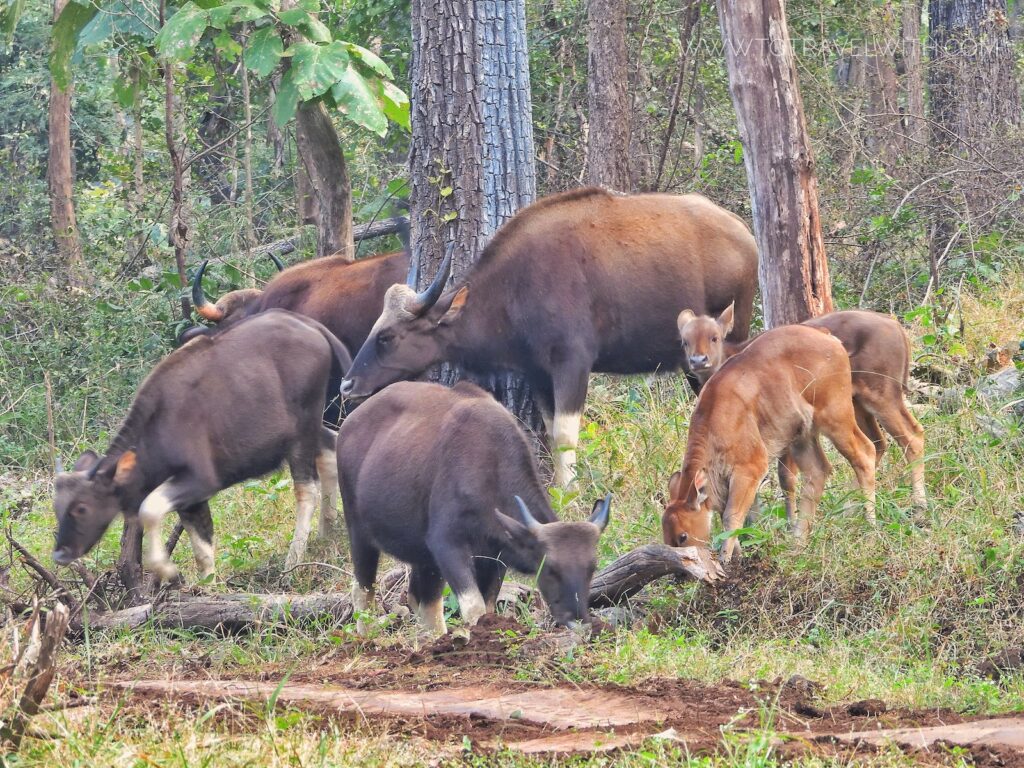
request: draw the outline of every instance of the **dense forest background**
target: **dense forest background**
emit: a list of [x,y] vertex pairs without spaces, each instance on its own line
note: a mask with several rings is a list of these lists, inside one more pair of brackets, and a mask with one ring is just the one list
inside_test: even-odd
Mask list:
[[[53,465],[55,445],[66,453],[101,442],[116,425],[139,380],[189,323],[186,278],[209,257],[209,293],[259,285],[275,273],[264,245],[297,235],[299,247],[284,258],[289,263],[335,249],[317,222],[317,168],[311,169],[300,144],[310,129],[298,104],[317,99],[337,134],[352,192],[352,219],[357,223],[390,217],[410,190],[408,104],[398,92],[410,93],[410,2],[375,0],[286,3],[277,20],[287,43],[313,39],[324,61],[280,60],[256,2],[187,5],[205,15],[203,24],[173,23],[177,7],[143,0],[104,1],[70,34],[53,23],[67,1],[22,0],[5,7],[5,39],[0,55],[0,338],[0,468],[28,474]],[[819,182],[820,213],[836,303],[895,312],[917,328],[917,343],[954,360],[980,353],[961,344],[960,295],[1020,269],[1024,258],[1024,145],[1021,140],[1019,43],[1024,27],[1019,4],[992,0],[850,2],[795,0],[785,7]],[[595,3],[623,22],[625,98],[604,105],[587,70],[596,57],[614,56],[616,41],[589,29],[585,0],[530,0],[526,4],[537,196],[569,189],[601,177],[612,132],[628,147],[612,185],[630,191],[700,192],[751,221],[750,200],[716,7],[696,0]],[[65,110],[70,134],[69,180],[62,188],[53,127]],[[338,81],[326,58],[337,42],[362,69],[356,83]],[[358,243],[358,255],[400,247],[395,237]],[[64,77],[71,101],[64,107],[50,93]],[[376,99],[359,100],[367,82]],[[438,196],[451,192],[438,176]],[[214,6],[229,9],[211,21]]]

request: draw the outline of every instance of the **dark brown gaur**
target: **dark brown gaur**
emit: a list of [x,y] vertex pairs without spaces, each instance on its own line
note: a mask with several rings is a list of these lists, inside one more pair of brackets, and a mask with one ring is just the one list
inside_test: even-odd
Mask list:
[[[854,468],[858,484],[865,497],[865,516],[874,522],[874,450],[870,440],[857,425],[853,407],[850,361],[841,342],[824,329],[795,324],[765,332],[750,342],[743,351],[725,362],[703,387],[690,421],[686,452],[681,469],[669,481],[670,496],[662,519],[664,543],[674,546],[686,544],[709,546],[712,510],[720,510],[725,531],[736,531],[755,500],[757,490],[772,461],[787,452],[804,477],[798,516],[789,516],[796,538],[802,541],[808,532],[831,467],[822,450],[818,434],[825,434]],[[723,545],[722,560],[728,561],[739,544],[733,536]]]
[[[911,357],[910,342],[902,326],[891,316],[864,310],[846,310],[831,313],[806,321],[805,325],[828,329],[844,346],[851,361],[853,402],[858,426],[874,443],[876,466],[880,465],[887,445],[884,429],[897,442],[910,466],[913,504],[920,507],[926,506],[924,467],[924,431],[907,406],[904,396],[908,386]],[[679,332],[690,366],[704,383],[725,360],[741,351],[750,342],[732,343],[726,339],[733,311],[730,306],[716,319],[685,310],[678,317]],[[793,512],[795,500],[795,465],[787,453],[780,458],[779,469],[780,484],[784,490],[788,514]]]
[[196,338],[163,359],[143,382],[123,424],[102,458],[89,450],[78,459],[72,471],[56,476],[55,509],[58,527],[54,561],[66,565],[91,550],[117,515],[138,516],[148,539],[146,565],[160,578],[172,578],[176,572],[158,535],[166,513],[176,509],[190,538],[201,578],[214,574],[212,527],[208,500],[222,489],[269,472],[286,460],[290,468],[297,502],[297,523],[285,567],[294,566],[303,556],[317,499],[316,480],[319,474],[323,490],[319,533],[327,537],[336,526],[337,481],[334,451],[335,433],[322,425],[322,403],[330,380],[340,378],[351,362],[347,350],[325,327],[309,318],[277,309],[241,321],[217,335]]
[[[222,329],[242,319],[274,308],[287,310],[310,317],[321,323],[349,349],[359,349],[365,341],[382,309],[385,293],[394,283],[405,281],[409,270],[409,254],[403,251],[352,261],[343,256],[332,256],[301,263],[287,268],[269,282],[262,291],[251,289],[229,292],[212,305],[205,297],[201,281],[208,262],[203,262],[193,279],[192,292],[196,313]],[[329,408],[325,417],[328,422],[336,424],[340,416],[336,403],[340,380],[332,382]]]
[[556,483],[571,484],[580,419],[591,371],[622,374],[677,369],[684,363],[674,322],[681,308],[698,305],[702,312],[720,312],[735,301],[736,317],[731,339],[738,342],[747,336],[756,286],[757,252],[751,232],[740,218],[699,195],[616,195],[590,188],[547,197],[522,210],[496,233],[462,283],[445,291],[450,270],[442,267],[430,288],[420,295],[404,284],[392,286],[386,294],[383,312],[357,354],[341,394],[354,398],[365,397],[393,382],[414,377],[436,362],[447,361],[480,373],[509,368],[522,372],[529,381],[543,416],[554,459]]
[[486,612],[492,612],[507,568],[536,576],[539,588],[557,624],[589,622],[589,588],[596,564],[596,544],[609,518],[610,496],[596,503],[588,522],[560,522],[551,508],[549,495],[540,481],[531,448],[513,417],[483,389],[464,381],[451,388],[431,383],[400,382],[389,386],[356,409],[343,423],[338,437],[338,473],[354,571],[353,604],[358,612],[371,607],[380,553],[386,553],[410,565],[409,605],[430,631],[446,632],[441,594],[446,581],[458,599],[462,620],[472,625]]

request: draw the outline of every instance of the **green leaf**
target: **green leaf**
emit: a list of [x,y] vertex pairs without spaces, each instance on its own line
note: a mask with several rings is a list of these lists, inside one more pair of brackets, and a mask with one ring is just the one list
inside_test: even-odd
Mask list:
[[120,75],[115,80],[113,84],[113,91],[118,102],[121,107],[127,109],[131,107],[135,102],[139,92],[141,83],[138,81],[133,82],[131,78]]
[[390,119],[408,131],[410,130],[410,100],[404,92],[392,83],[378,78],[376,82],[378,100],[384,114]]
[[245,46],[244,60],[247,67],[262,77],[267,77],[273,72],[283,54],[283,44],[280,36],[274,26],[269,26],[260,29],[250,36]]
[[144,0],[114,0],[103,5],[101,10],[86,26],[79,35],[76,50],[80,51],[88,47],[108,40],[115,32],[124,37],[135,38],[144,42],[149,42],[158,34],[160,24],[155,5]]
[[289,50],[292,54],[292,62],[291,71],[295,73],[295,79],[301,99],[307,100],[317,97],[326,92],[350,70],[348,66],[349,56],[344,44],[339,41],[325,45],[306,42],[294,44]]
[[369,83],[354,67],[348,67],[337,80],[331,89],[331,93],[340,111],[352,121],[382,136],[387,132],[387,120]]
[[259,7],[253,0],[232,0],[225,4],[209,10],[210,25],[222,29],[229,25],[258,20],[270,16],[264,8]]
[[331,42],[332,36],[329,29],[313,15],[302,8],[293,8],[279,13],[278,18],[281,23],[297,28],[313,42],[326,43]]
[[50,58],[50,70],[56,86],[64,91],[71,81],[70,62],[76,46],[79,34],[98,12],[97,5],[81,5],[76,2],[69,2],[62,11],[54,24],[52,33],[53,47]]
[[192,57],[199,42],[209,23],[210,12],[191,2],[180,8],[166,23],[156,38],[156,46],[161,55],[172,60],[185,60]]
[[300,96],[295,80],[295,68],[291,68],[283,75],[272,109],[272,115],[277,126],[282,127],[289,122],[295,114]]
[[388,65],[375,54],[367,49],[353,43],[347,43],[349,52],[355,57],[359,59],[377,74],[390,80],[394,80],[394,76]]
[[301,8],[293,8],[279,12],[277,17],[280,22],[289,26],[298,26],[303,23],[309,17],[309,13],[305,10]]

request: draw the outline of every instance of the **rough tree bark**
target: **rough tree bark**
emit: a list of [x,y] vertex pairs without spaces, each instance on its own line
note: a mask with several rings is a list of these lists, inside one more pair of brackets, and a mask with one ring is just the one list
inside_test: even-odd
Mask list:
[[736,111],[752,203],[755,237],[760,253],[759,276],[766,328],[799,322],[833,310],[830,281],[819,216],[817,184],[788,30],[783,0],[720,0],[718,8],[733,103]]
[[[74,180],[70,131],[72,88],[71,84],[63,91],[51,77],[49,101],[47,177],[50,201],[51,221],[55,240],[66,270],[68,281],[73,285],[83,286],[87,281],[87,276],[73,202]],[[57,18],[66,5],[68,0],[54,0],[53,19]]]
[[1021,106],[1018,83],[1015,74],[1016,56],[1009,33],[1006,0],[929,0],[929,43],[931,59],[929,70],[930,103],[933,122],[933,143],[942,147],[954,147],[960,142],[975,146],[989,138],[999,141],[1007,128],[1021,125]]
[[[174,249],[175,261],[181,288],[188,286],[185,262],[189,238],[186,204],[186,191],[190,175],[189,168],[184,155],[186,150],[181,123],[182,119],[177,96],[174,76],[176,65],[167,60],[163,65],[165,92],[164,106],[165,130],[165,139],[171,164],[171,207],[168,236],[168,242]],[[191,317],[191,304],[186,292],[182,290],[180,302],[183,318]],[[164,11],[164,2],[161,6],[161,19]]]
[[588,46],[588,122],[590,127],[587,172],[588,183],[603,186],[620,191],[629,191],[631,187],[629,156],[630,140],[630,109],[628,95],[628,61],[626,41],[627,0],[587,0]]
[[924,86],[922,62],[921,28],[922,0],[903,0],[902,14],[903,84],[905,99],[904,131],[911,150],[922,145],[925,140],[924,101]]
[[[535,197],[534,148],[525,25],[525,0],[412,0],[413,51],[410,167],[412,176],[410,201],[411,243],[414,262],[423,266],[419,271],[421,287],[431,281],[449,244],[455,244],[452,275],[455,282],[473,266],[493,232]],[[518,374],[496,373],[479,382],[531,428],[539,427],[539,418],[524,380]],[[462,372],[445,369],[441,377],[451,383]]]

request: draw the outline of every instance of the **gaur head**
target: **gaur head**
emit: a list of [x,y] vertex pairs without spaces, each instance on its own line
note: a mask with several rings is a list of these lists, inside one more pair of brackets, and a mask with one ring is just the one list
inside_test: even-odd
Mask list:
[[57,521],[57,533],[53,559],[58,564],[67,565],[90,551],[99,540],[115,517],[124,511],[121,499],[125,490],[131,486],[135,475],[136,457],[134,451],[127,451],[116,458],[99,456],[92,451],[86,451],[76,462],[70,472],[59,473],[56,478],[54,507]]
[[[214,304],[209,303],[205,296],[202,285],[202,280],[209,263],[208,259],[202,262],[193,279],[192,286],[192,299],[196,313],[208,321],[217,323],[222,325],[228,321],[241,319],[246,316],[247,309],[262,296],[262,290],[251,288],[232,291],[224,295]],[[280,260],[273,253],[270,257],[280,272],[284,267]]]
[[677,324],[684,351],[686,365],[690,372],[702,378],[708,377],[724,363],[724,340],[733,327],[734,311],[734,304],[730,304],[720,315],[717,320],[707,316],[697,316],[691,309],[684,310],[678,315]]
[[517,570],[531,562],[537,564],[537,584],[556,624],[566,626],[590,622],[589,605],[591,580],[596,569],[596,550],[598,539],[609,521],[611,498],[610,492],[604,499],[595,501],[590,518],[585,522],[538,522],[520,497],[515,497],[521,522],[499,512],[498,517],[509,539],[509,559],[514,562],[518,561]]
[[351,398],[366,398],[391,383],[412,378],[442,359],[444,346],[452,325],[463,309],[469,290],[466,285],[444,294],[444,287],[450,274],[453,248],[449,248],[438,272],[430,286],[418,293],[413,289],[417,279],[414,269],[407,284],[397,284],[390,287],[385,295],[383,310],[366,340],[356,355],[347,376],[341,383],[340,391],[343,396]]
[[697,546],[710,547],[712,511],[708,499],[708,478],[704,469],[698,469],[693,475],[693,480],[688,487],[683,487],[684,477],[683,472],[677,471],[671,476],[669,483],[669,498],[662,518],[663,528],[663,541],[670,546]]

